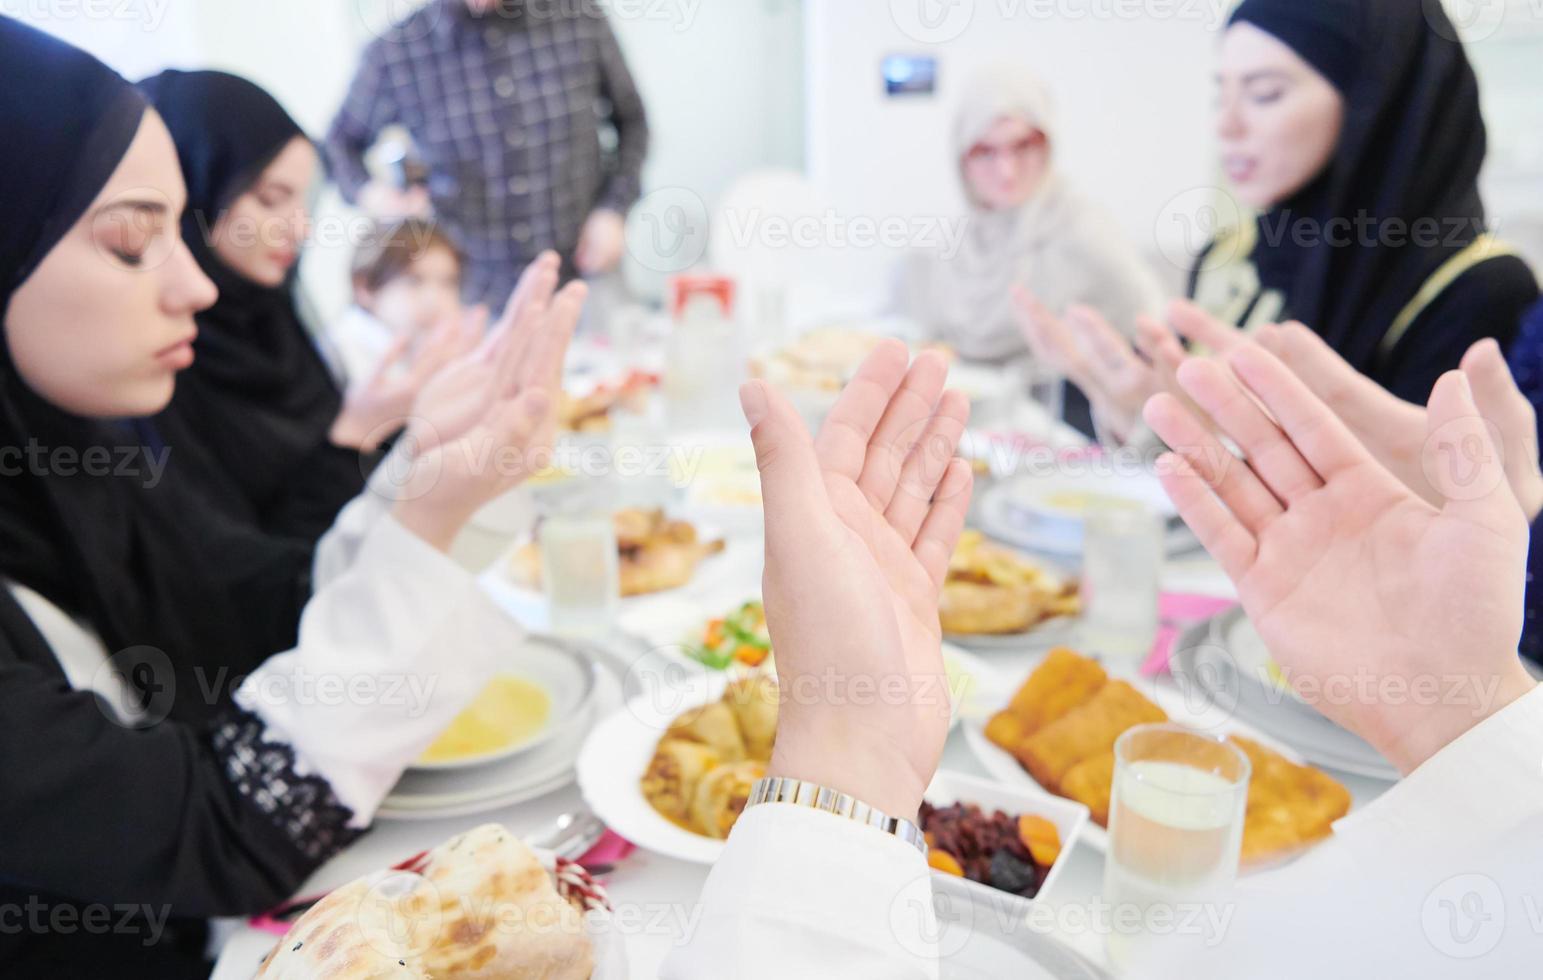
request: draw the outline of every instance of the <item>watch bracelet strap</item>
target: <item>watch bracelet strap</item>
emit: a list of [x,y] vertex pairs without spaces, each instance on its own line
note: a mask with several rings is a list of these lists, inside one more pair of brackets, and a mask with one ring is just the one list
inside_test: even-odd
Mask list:
[[890,816],[846,794],[821,785],[790,777],[769,777],[757,780],[753,785],[744,809],[766,803],[785,803],[814,809],[853,821],[891,835],[914,847],[924,855],[928,850],[922,829],[912,821]]

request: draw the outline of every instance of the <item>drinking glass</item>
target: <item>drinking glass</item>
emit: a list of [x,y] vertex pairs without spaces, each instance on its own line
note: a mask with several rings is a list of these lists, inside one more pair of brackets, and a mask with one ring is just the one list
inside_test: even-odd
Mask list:
[[1159,584],[1164,554],[1164,521],[1154,510],[1133,500],[1090,500],[1085,511],[1082,586],[1083,607],[1082,640],[1090,652],[1135,670],[1150,650],[1159,628]]
[[[1133,726],[1117,740],[1108,830],[1109,848],[1105,864],[1104,897],[1110,908],[1110,921],[1118,925],[1107,936],[1111,963],[1118,969],[1127,968],[1156,937],[1128,927],[1131,922],[1164,921],[1174,923],[1185,921],[1189,910],[1209,902],[1224,901],[1237,876],[1251,766],[1247,755],[1231,741],[1171,724]],[[1151,912],[1155,907],[1163,914],[1161,920]],[[1139,917],[1121,908],[1140,910]]]
[[601,639],[611,631],[619,613],[620,597],[618,549],[614,523],[609,509],[570,507],[555,509],[545,516],[538,530],[542,563],[542,580],[548,601],[551,633],[561,637],[583,639]]

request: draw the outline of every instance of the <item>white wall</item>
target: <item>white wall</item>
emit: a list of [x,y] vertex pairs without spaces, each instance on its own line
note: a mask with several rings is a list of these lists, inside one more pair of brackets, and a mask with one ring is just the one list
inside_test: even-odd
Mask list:
[[[807,9],[809,80],[808,144],[810,176],[843,213],[883,217],[899,215],[952,216],[964,207],[948,137],[954,96],[975,68],[996,60],[1017,59],[1043,75],[1056,92],[1061,131],[1057,163],[1081,189],[1109,206],[1142,252],[1180,254],[1187,246],[1169,203],[1192,210],[1199,189],[1215,183],[1211,137],[1212,73],[1219,15],[1210,0],[1171,3],[1177,17],[1122,19],[1111,14],[1132,5],[1098,0],[809,0]],[[940,61],[937,97],[886,98],[881,84],[880,59],[894,53],[932,55]],[[880,288],[884,256],[874,255],[859,263],[867,287]],[[938,30],[929,32],[917,12],[938,14]],[[1161,271],[1170,276],[1180,271],[1169,261]]]

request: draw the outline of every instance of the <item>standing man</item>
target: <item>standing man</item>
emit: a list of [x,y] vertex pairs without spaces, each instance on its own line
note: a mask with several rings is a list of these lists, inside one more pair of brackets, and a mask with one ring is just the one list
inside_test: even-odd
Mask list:
[[[596,0],[431,0],[369,45],[325,144],[331,169],[346,198],[378,216],[399,216],[432,210],[466,254],[465,299],[501,306],[521,270],[547,247],[563,255],[566,275],[598,276],[616,269],[625,251],[624,215],[637,198],[649,138],[644,106],[604,12]],[[427,194],[370,181],[363,157],[384,127],[399,123],[410,132],[430,176]],[[615,147],[602,147],[602,129],[608,123],[616,132]]]

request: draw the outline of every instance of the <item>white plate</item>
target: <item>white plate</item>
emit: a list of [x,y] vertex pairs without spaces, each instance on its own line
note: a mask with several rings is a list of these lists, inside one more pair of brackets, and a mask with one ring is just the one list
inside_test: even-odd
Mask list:
[[1400,772],[1366,741],[1338,725],[1274,682],[1268,670],[1269,654],[1240,609],[1234,609],[1188,631],[1176,645],[1172,668],[1176,679],[1249,722],[1279,742],[1291,747],[1313,764],[1383,782],[1397,782]]
[[938,920],[939,980],[997,980],[1008,977],[1018,980],[1109,980],[1109,975],[1058,940],[1037,930],[997,899],[1003,894],[989,888],[984,896],[972,882],[950,876],[934,875],[932,900]]
[[[709,603],[673,596],[661,596],[649,603],[639,605],[623,614],[619,626],[622,632],[637,642],[641,649],[658,656],[677,669],[667,678],[644,678],[646,683],[673,684],[680,678],[723,673],[691,657],[688,648],[710,619],[729,613],[758,596],[735,591],[735,597]],[[1077,622],[1065,618],[1048,621],[1030,632],[1009,637],[970,637],[947,634],[943,646],[946,667],[950,662],[960,665],[964,675],[977,675],[985,680],[996,680],[984,662],[968,653],[966,648],[987,651],[1034,648],[1041,645],[1054,645],[1061,634],[1059,627]],[[759,668],[749,668],[736,663],[725,671],[733,676],[773,669],[774,661],[769,659]],[[974,641],[999,640],[1009,641],[1001,644]],[[954,671],[950,669],[951,687],[955,685]]]
[[[1172,722],[1214,735],[1239,735],[1266,745],[1297,764],[1305,762],[1300,754],[1249,725],[1238,721],[1201,692],[1192,696],[1143,678],[1121,677],[1164,710]],[[1010,787],[1047,793],[1011,754],[992,743],[984,733],[986,719],[973,715],[964,722],[963,733],[972,751],[991,775]],[[1107,851],[1108,837],[1106,829],[1090,821],[1081,838],[1100,851]],[[1005,706],[1012,693],[1008,691],[1006,696],[997,700],[991,710],[996,711]]]
[[[712,672],[702,669],[671,684],[654,686],[602,720],[588,737],[579,756],[576,769],[580,791],[586,803],[614,831],[641,848],[676,859],[701,864],[715,863],[725,843],[690,832],[657,813],[642,794],[641,783],[663,734],[679,715],[722,698],[731,678],[723,672]],[[982,709],[977,706],[982,696],[989,699],[998,688],[990,668],[973,655],[944,646],[945,660],[952,660],[963,672],[960,678],[951,678],[964,692],[961,704],[954,704],[953,721]]]
[[617,710],[623,703],[620,681],[606,669],[597,666],[596,694],[592,702],[562,736],[531,752],[506,761],[474,769],[439,772],[408,772],[376,812],[378,821],[419,821],[469,816],[498,810],[558,790],[573,780],[575,763],[588,735],[590,722]]
[[501,673],[533,683],[547,693],[550,703],[547,721],[532,737],[516,745],[482,754],[444,762],[416,762],[409,768],[421,771],[445,771],[472,768],[515,757],[539,748],[570,729],[576,720],[588,717],[588,710],[595,693],[597,668],[580,650],[555,639],[529,636]]
[[972,634],[944,633],[946,642],[971,650],[986,653],[1033,651],[1050,647],[1070,644],[1074,639],[1080,617],[1061,616],[1046,620],[1027,631],[1011,634]]
[[1155,476],[1147,471],[1111,472],[1108,463],[1079,459],[1066,462],[1061,470],[1046,475],[1024,474],[998,483],[983,494],[980,504],[980,528],[991,536],[1028,550],[1063,556],[1077,556],[1082,550],[1083,512],[1059,506],[1051,497],[1064,493],[1090,493],[1142,503],[1168,522],[1169,552],[1192,546],[1193,539],[1178,520],[1177,512]]
[[684,830],[657,812],[643,796],[640,783],[655,753],[657,742],[678,715],[721,698],[729,680],[721,672],[715,676],[701,675],[672,693],[661,688],[634,698],[623,708],[602,719],[586,740],[577,760],[576,771],[581,795],[597,816],[615,832],[645,850],[692,863],[713,864],[725,843]]

